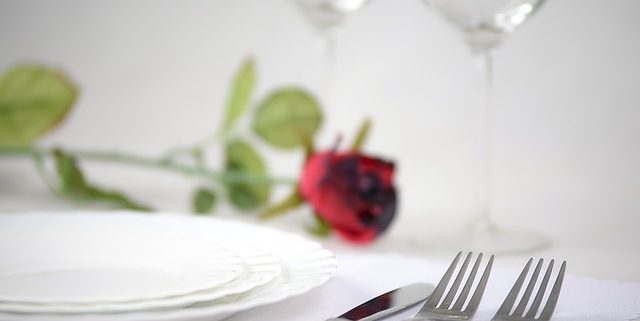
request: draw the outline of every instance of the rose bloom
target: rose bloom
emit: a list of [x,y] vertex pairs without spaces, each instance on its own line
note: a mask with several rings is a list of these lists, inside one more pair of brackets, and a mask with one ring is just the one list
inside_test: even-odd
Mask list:
[[387,229],[394,217],[397,203],[396,192],[393,185],[394,163],[361,154],[353,151],[341,153],[330,151],[313,154],[307,161],[303,170],[300,187],[300,191],[305,200],[311,205],[319,216],[327,222],[342,238],[355,243],[369,243]]

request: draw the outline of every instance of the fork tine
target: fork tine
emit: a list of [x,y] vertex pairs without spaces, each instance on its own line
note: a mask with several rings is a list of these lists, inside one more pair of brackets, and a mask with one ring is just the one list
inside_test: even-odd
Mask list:
[[463,306],[470,291],[474,280],[478,270],[480,264],[483,257],[483,253],[480,253],[475,262],[473,267],[460,295],[456,301],[452,309],[454,310],[461,311]]
[[523,316],[526,307],[528,303],[536,283],[544,260],[540,258],[532,274],[526,289],[515,310],[512,314],[518,316]]
[[526,315],[526,318],[535,318],[535,314],[536,315],[546,290],[553,268],[554,264],[553,258],[550,262],[548,267],[546,271],[539,289],[529,310]]
[[425,310],[429,308],[433,308],[437,305],[445,291],[450,279],[451,279],[453,273],[461,256],[462,252],[458,252],[458,253],[454,259],[444,275],[434,290],[432,294],[421,310],[421,311]]
[[461,267],[457,274],[455,279],[447,294],[442,302],[439,307],[441,308],[448,309],[452,302],[465,275],[466,270],[469,264],[470,260],[472,256],[472,252],[469,252],[465,258]]
[[464,312],[471,313],[475,313],[478,307],[483,294],[486,287],[494,259],[494,255],[491,256],[485,268],[482,276],[473,295],[468,304]]
[[522,286],[530,267],[533,260],[533,258],[530,258],[524,268],[520,275],[501,306],[497,311],[496,316],[501,315],[505,316],[510,314],[509,313],[514,304],[518,294]]
[[554,310],[557,303],[562,285],[565,272],[566,268],[566,261],[563,261],[555,283],[550,294],[546,304],[540,316],[539,320],[549,320]]

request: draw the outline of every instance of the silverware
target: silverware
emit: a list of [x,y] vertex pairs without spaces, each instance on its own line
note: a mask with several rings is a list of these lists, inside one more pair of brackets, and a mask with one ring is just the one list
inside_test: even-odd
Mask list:
[[514,304],[527,275],[534,258],[530,258],[501,306],[492,320],[501,321],[531,321],[536,320],[545,321],[550,320],[558,300],[566,268],[566,260],[562,263],[555,282],[540,316],[536,318],[537,313],[542,301],[553,270],[554,260],[551,260],[546,270],[545,274],[534,299],[528,311],[524,314],[542,267],[544,260],[540,258],[532,274],[529,282],[520,300],[513,313],[509,313],[512,311]]
[[405,321],[436,320],[466,320],[471,318],[477,310],[484,291],[486,287],[494,259],[492,254],[485,268],[481,278],[471,298],[465,308],[463,308],[473,285],[474,278],[477,274],[483,255],[481,252],[475,261],[472,269],[468,276],[464,286],[457,299],[452,305],[453,300],[464,277],[472,256],[472,252],[468,253],[457,275],[444,299],[441,301],[443,295],[460,259],[462,252],[459,252],[438,284],[433,293],[415,317]]
[[331,319],[326,321],[347,321],[351,320],[366,321],[375,321],[400,311],[416,304],[430,296],[434,289],[433,284],[419,283],[415,283],[388,292],[380,295],[354,308],[335,319]]

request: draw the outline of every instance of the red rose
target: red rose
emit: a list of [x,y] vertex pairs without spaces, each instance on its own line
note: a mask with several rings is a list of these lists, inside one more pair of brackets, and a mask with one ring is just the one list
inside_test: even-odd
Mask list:
[[313,154],[307,161],[303,170],[300,187],[300,191],[305,200],[310,203],[319,216],[329,223],[340,236],[349,241],[360,243],[366,243],[370,242],[387,229],[394,217],[397,202],[395,189],[393,183],[394,163],[370,157],[354,152],[339,153],[331,151]]

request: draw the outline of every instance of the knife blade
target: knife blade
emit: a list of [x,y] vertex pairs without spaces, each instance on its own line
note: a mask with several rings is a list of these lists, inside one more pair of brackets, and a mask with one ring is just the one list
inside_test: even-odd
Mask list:
[[388,292],[380,295],[366,302],[361,304],[338,317],[326,321],[374,321],[398,312],[414,305],[428,298],[434,290],[434,285],[425,283],[414,283]]

